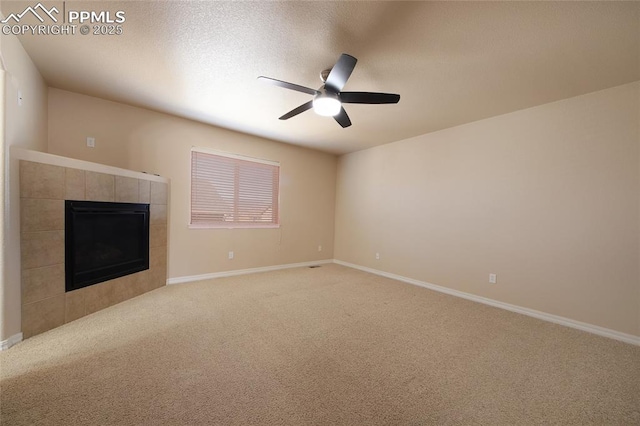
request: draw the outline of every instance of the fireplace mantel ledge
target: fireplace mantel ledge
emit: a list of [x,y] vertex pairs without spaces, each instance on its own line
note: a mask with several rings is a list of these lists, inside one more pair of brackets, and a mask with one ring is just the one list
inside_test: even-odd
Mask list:
[[102,173],[122,176],[164,183],[168,183],[169,179],[164,177],[142,172],[138,172],[111,166],[60,156],[42,152],[29,150],[11,146],[11,157],[14,159],[48,164],[58,166],[78,169]]

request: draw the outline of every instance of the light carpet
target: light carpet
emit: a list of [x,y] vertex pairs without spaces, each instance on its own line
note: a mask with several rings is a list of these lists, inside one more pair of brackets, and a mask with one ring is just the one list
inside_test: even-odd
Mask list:
[[583,424],[640,425],[640,347],[630,345],[341,266],[325,265],[319,268],[299,268],[164,287],[34,337],[1,353],[0,418],[2,425],[325,425]]

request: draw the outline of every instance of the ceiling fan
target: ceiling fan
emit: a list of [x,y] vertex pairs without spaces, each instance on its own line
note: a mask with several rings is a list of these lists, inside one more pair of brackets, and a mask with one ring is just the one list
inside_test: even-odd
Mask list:
[[344,128],[349,127],[351,122],[345,110],[342,106],[343,103],[366,104],[394,104],[399,102],[401,96],[397,94],[370,92],[345,92],[341,91],[354,69],[357,61],[355,57],[343,53],[333,68],[321,72],[321,79],[324,83],[318,90],[263,76],[258,77],[258,79],[275,85],[314,96],[313,100],[303,104],[280,117],[279,120],[286,120],[312,108],[318,115],[331,116]]

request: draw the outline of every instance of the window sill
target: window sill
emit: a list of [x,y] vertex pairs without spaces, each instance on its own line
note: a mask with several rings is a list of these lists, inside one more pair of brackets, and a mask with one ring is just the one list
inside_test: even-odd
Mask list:
[[273,229],[280,228],[280,224],[265,224],[263,225],[257,224],[203,224],[188,224],[188,229]]

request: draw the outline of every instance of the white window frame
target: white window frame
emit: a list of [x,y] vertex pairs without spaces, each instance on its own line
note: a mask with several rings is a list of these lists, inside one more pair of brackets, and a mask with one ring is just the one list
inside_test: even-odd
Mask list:
[[[189,202],[189,228],[200,229],[219,229],[278,228],[280,227],[280,162],[250,157],[226,152],[198,147],[192,147],[190,153],[190,172],[189,177],[190,181]],[[193,157],[194,153],[208,154],[226,158],[268,165],[277,167],[278,179],[277,196],[275,201],[276,205],[276,214],[275,223],[243,222],[220,222],[198,223],[192,223],[193,219],[193,202],[192,198],[193,194]]]

